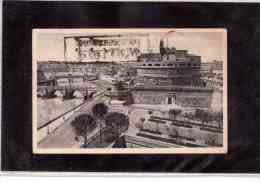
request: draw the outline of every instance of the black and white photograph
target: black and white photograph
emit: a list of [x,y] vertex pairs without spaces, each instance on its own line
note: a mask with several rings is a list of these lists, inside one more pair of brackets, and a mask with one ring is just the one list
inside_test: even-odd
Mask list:
[[33,29],[32,34],[33,47],[32,51],[33,79],[33,153],[77,153],[92,154],[107,153],[160,154],[185,153],[189,154],[198,153],[227,153],[227,131],[227,30],[219,28],[205,28],[201,29],[191,28],[179,29],[171,28],[153,28],[101,29]]

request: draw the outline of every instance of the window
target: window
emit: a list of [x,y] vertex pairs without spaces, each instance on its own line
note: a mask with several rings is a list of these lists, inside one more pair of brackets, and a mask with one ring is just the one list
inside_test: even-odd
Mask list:
[[173,64],[167,64],[167,66],[173,66]]
[[160,64],[155,64],[155,66],[160,66]]
[[146,64],[143,64],[143,66],[146,66]]
[[148,66],[152,66],[152,64],[148,64]]
[[172,104],[172,98],[170,97],[168,97],[168,104]]

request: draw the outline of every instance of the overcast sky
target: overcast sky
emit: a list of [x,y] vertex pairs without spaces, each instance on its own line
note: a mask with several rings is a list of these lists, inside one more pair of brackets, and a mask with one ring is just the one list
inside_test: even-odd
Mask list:
[[[223,42],[223,32],[191,32],[193,31],[188,32],[184,32],[176,32],[170,33],[165,39],[164,37],[165,43],[169,47],[173,46],[177,49],[185,49],[189,51],[189,53],[195,54],[201,56],[203,62],[210,62],[214,60],[224,60],[224,50],[225,48]],[[33,51],[34,58],[38,61],[46,61],[51,60],[60,61],[64,61],[64,36],[75,35],[90,35],[88,34],[82,34],[49,33],[38,33],[37,36],[34,50]],[[146,32],[149,33],[150,44],[150,48],[155,52],[159,52],[159,40],[164,36],[166,32],[160,32],[152,33]]]

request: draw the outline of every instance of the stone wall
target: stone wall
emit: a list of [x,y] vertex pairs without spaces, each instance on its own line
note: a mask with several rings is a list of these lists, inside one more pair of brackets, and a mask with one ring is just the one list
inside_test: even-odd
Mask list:
[[170,67],[169,68],[165,67],[161,67],[155,66],[156,67],[151,66],[150,67],[148,63],[146,67],[138,67],[137,70],[137,75],[143,77],[141,76],[154,77],[166,78],[171,77],[178,77],[183,78],[187,77],[198,76],[199,74],[199,69],[197,68],[178,68],[174,69]]
[[216,111],[220,111],[223,110],[223,93],[222,91],[214,90],[213,94],[212,95],[212,99],[211,106],[212,110]]
[[[137,82],[140,86],[141,85],[147,86],[145,85],[152,86],[150,85],[159,86],[170,86],[168,85],[182,86],[205,87],[206,85],[204,80],[201,80],[195,77],[189,78],[158,78],[144,77],[140,77],[135,80],[136,84]],[[211,88],[213,87],[208,87]]]
[[208,91],[202,90],[204,91],[199,91],[199,89],[197,89],[191,92],[190,90],[188,91],[182,91],[174,90],[170,91],[161,89],[162,90],[156,90],[149,89],[151,90],[145,89],[143,90],[139,89],[137,90],[133,89],[132,92],[133,99],[135,104],[167,104],[167,97],[172,96],[175,98],[174,103],[181,106],[186,107],[198,107],[209,108],[211,107],[212,95],[212,91]]

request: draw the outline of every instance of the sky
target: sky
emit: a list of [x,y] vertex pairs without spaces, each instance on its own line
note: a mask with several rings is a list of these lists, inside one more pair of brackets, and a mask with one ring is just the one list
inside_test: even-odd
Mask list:
[[[175,31],[170,33],[165,37],[166,33],[168,33],[164,31],[160,32],[151,32],[147,31],[144,33],[149,33],[150,44],[150,48],[154,53],[159,52],[159,40],[164,37],[165,44],[169,47],[173,46],[177,49],[182,49],[188,50],[189,53],[194,54],[201,56],[202,62],[211,62],[214,60],[220,60],[220,61],[224,59],[224,51],[225,47],[223,43],[223,32],[217,31],[191,31]],[[50,60],[59,61],[64,61],[64,37],[74,35],[99,35],[96,33],[69,33],[57,32],[53,33],[47,32],[49,33],[39,32],[35,37],[33,52],[33,57],[38,61],[46,61]],[[147,41],[142,45],[147,48]],[[116,34],[111,32],[106,34],[107,35]]]

